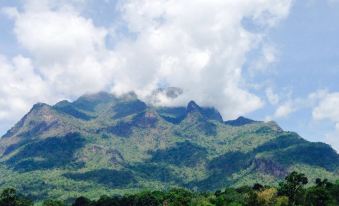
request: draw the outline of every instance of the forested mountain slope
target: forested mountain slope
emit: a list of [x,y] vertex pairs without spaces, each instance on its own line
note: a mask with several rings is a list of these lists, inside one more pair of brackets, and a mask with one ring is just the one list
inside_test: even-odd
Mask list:
[[290,172],[294,170],[305,173],[310,178],[320,177],[332,180],[339,178],[339,156],[328,144],[308,142],[295,133],[284,131],[275,123],[256,121],[240,117],[236,120],[224,121],[216,109],[201,107],[191,100],[186,107],[155,107],[142,102],[133,93],[118,97],[103,92],[95,94],[82,96],[74,102],[62,101],[53,106],[41,103],[34,105],[30,111],[0,139],[0,188],[12,186],[36,199],[54,197],[65,199],[82,194],[92,198],[105,194],[132,192],[141,189],[164,189],[172,187],[182,187],[198,190],[214,190],[227,186],[250,185],[258,181],[268,184],[275,184]]

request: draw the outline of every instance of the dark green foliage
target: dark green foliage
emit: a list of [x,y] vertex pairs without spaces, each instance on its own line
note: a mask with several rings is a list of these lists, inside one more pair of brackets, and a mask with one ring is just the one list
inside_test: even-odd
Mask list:
[[116,119],[128,116],[132,114],[134,114],[145,111],[147,107],[145,103],[139,100],[136,100],[132,101],[123,102],[116,104],[113,108],[113,110],[115,113],[113,117],[115,119]]
[[[316,185],[309,188],[308,189],[306,194],[305,203],[306,204],[312,206],[320,206],[331,205],[335,205],[336,200],[333,195],[333,192],[331,195],[331,193],[335,187],[335,185],[331,183],[326,179],[322,180],[319,178],[317,178],[315,184],[316,182]],[[339,193],[335,194],[338,195]]]
[[189,205],[190,202],[193,196],[193,193],[187,190],[181,189],[171,189],[165,196],[165,200],[168,204],[169,205],[176,205],[180,206]]
[[158,121],[158,120],[157,116],[153,113],[151,113],[141,112],[133,117],[132,121],[132,125],[141,128],[155,128]]
[[247,203],[243,205],[250,206],[261,206],[260,202],[259,202],[257,193],[256,193],[252,191],[248,193],[245,200],[246,202]]
[[187,115],[188,113],[193,112],[199,112],[205,120],[213,120],[221,122],[223,121],[222,117],[218,111],[214,108],[208,108],[210,107],[203,108],[199,107],[195,102],[191,101],[188,105],[187,108],[183,107],[162,107],[157,110],[160,116],[164,118],[167,121],[175,124],[179,124]]
[[223,120],[219,112],[214,108],[207,107],[203,108],[198,105],[193,101],[190,101],[187,106],[186,111],[186,115],[188,115],[190,113],[199,113],[204,120],[213,120],[221,122],[223,122]]
[[134,199],[133,202],[134,205],[146,206],[147,205],[152,206],[156,206],[161,205],[162,201],[162,197],[158,197],[156,193],[150,192],[143,192],[136,195],[131,196],[128,198],[133,199]]
[[[75,133],[71,133],[63,137],[56,137],[50,138],[43,140],[35,141],[25,146],[16,154],[7,161],[6,164],[12,167],[16,170],[24,172],[41,169],[49,169],[57,167],[64,167],[81,166],[81,164],[75,162],[74,156],[75,152],[81,148],[85,143],[83,138],[79,134]],[[36,161],[34,158],[42,158]],[[74,162],[74,164],[71,163]]]
[[165,119],[165,120],[174,124],[178,124],[185,118],[186,114],[186,108],[184,107],[161,107],[157,109],[157,111],[161,117]]
[[339,163],[339,157],[335,150],[332,149],[329,145],[322,143],[304,143],[297,146],[290,147],[285,150],[279,150],[274,153],[273,159],[277,161],[286,165],[290,165],[294,163],[302,163],[310,165],[319,166],[325,168],[330,171],[334,171]]
[[48,130],[54,126],[57,125],[57,122],[55,121],[51,123],[47,123],[43,121],[41,122],[30,122],[30,126],[31,128],[30,130],[19,134],[18,136],[25,137],[25,138],[29,137],[31,138],[35,136],[37,136],[43,132]]
[[210,188],[217,189],[229,184],[231,184],[227,178],[231,175],[241,171],[244,168],[250,167],[253,161],[254,155],[250,153],[234,152],[229,152],[224,154],[209,161],[207,165],[207,169],[210,175],[208,178],[198,182],[194,182],[190,184],[191,188],[197,185],[200,189],[207,190]]
[[17,194],[15,189],[11,188],[9,188],[4,190],[3,190],[0,196],[0,206],[33,206],[33,202],[30,200],[24,197]]
[[281,195],[285,195],[290,198],[289,199],[290,205],[295,205],[299,203],[302,203],[303,193],[304,195],[304,188],[302,187],[308,183],[308,179],[304,174],[295,172],[290,173],[285,179],[285,182],[283,182],[279,184],[279,194]]
[[221,122],[223,121],[222,117],[218,111],[214,108],[201,108],[201,112],[204,117],[209,120],[215,120]]
[[5,189],[1,194],[1,197],[0,195],[2,205],[7,205],[9,206],[14,205],[12,206],[16,205],[17,197],[16,190],[11,188],[7,188],[9,189]]
[[298,135],[294,133],[290,133],[288,134],[280,135],[280,136],[260,146],[255,149],[255,152],[262,152],[275,150],[287,148],[287,147],[304,143],[306,143],[306,141],[298,136]]
[[209,136],[213,136],[217,135],[217,128],[215,124],[210,122],[204,122],[206,123],[202,123],[198,124],[198,130],[202,131],[204,135]]
[[305,203],[310,206],[323,206],[328,205],[332,202],[330,194],[325,188],[319,187],[313,187],[309,189],[307,193]]
[[72,205],[73,206],[90,206],[92,205],[92,201],[85,197],[78,197],[74,202]]
[[121,197],[119,196],[110,197],[105,195],[102,196],[96,201],[97,202],[91,205],[106,206],[119,206]]
[[260,191],[264,189],[264,186],[258,183],[255,183],[253,186],[253,190],[258,191]]
[[116,125],[103,129],[103,131],[107,132],[120,137],[127,137],[131,135],[132,133],[132,124],[128,122],[120,121],[116,123]]
[[194,166],[203,160],[206,156],[207,151],[203,148],[188,141],[184,141],[186,142],[182,142],[178,143],[173,147],[163,150],[158,150],[152,153],[152,157],[150,161],[153,162],[158,162],[176,165],[181,166],[187,166],[192,167]]
[[98,183],[104,185],[108,187],[115,187],[117,188],[130,185],[131,184],[135,184],[136,182],[133,176],[130,172],[126,171],[121,171],[105,169],[100,169],[98,170],[94,170],[89,172],[81,173],[70,173],[63,175],[66,177],[78,181],[87,180]]
[[268,126],[264,126],[260,128],[255,131],[255,134],[268,134],[277,133],[270,127]]
[[249,154],[244,153],[240,152],[229,152],[212,160],[209,164],[208,168],[215,171],[216,170],[221,172],[225,175],[229,175],[240,170],[245,167],[250,165],[252,156]]
[[243,126],[243,125],[255,123],[256,121],[249,119],[248,119],[244,117],[240,117],[235,120],[231,120],[223,122],[227,125],[236,126]]
[[155,180],[163,182],[165,184],[168,182],[175,182],[179,184],[183,184],[182,180],[176,175],[173,173],[175,172],[163,165],[156,164],[148,162],[146,163],[142,163],[131,165],[130,164],[129,169],[133,170],[136,173],[141,177],[145,179]]
[[54,200],[45,200],[42,205],[43,206],[65,206],[65,205],[62,201]]
[[95,118],[91,116],[86,114],[86,113],[80,111],[74,106],[70,103],[66,104],[58,104],[53,107],[58,111],[69,115],[79,119],[87,121],[92,119]]
[[208,121],[198,114],[193,114],[194,117],[193,117],[191,121],[187,122],[181,122],[183,123],[179,126],[183,127],[177,130],[174,130],[174,134],[181,137],[188,139],[194,139],[199,133],[199,135],[210,136],[216,136],[217,134],[217,125],[212,122]]
[[27,143],[29,142],[26,140],[27,141],[23,141],[16,144],[11,145],[8,147],[6,149],[3,154],[3,156],[7,155],[14,151],[20,147],[26,144]]
[[228,188],[217,197],[215,206],[238,205],[244,205],[245,203],[245,199],[243,195],[232,188]]
[[[326,179],[322,180],[318,178],[315,182],[315,185],[308,188],[304,188],[308,181],[306,176],[302,173],[292,172],[286,177],[284,182],[280,184],[279,188],[267,186],[257,183],[251,187],[247,186],[236,188],[228,188],[214,192],[193,192],[185,189],[175,188],[164,191],[142,191],[134,194],[116,195],[111,196],[103,195],[95,201],[83,196],[78,197],[72,200],[72,206],[289,206],[335,206],[339,204],[338,199],[338,194],[339,184],[333,184]],[[0,206],[31,206],[34,204],[30,200],[21,196],[17,195],[15,189],[4,189],[0,196]],[[64,202],[52,199],[49,199],[42,202],[42,206],[66,206]]]

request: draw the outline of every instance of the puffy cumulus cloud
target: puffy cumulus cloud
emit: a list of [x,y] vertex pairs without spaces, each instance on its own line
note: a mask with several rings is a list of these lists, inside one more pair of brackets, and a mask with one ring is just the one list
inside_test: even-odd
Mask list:
[[319,102],[317,106],[314,109],[312,114],[313,114],[314,119],[318,120],[322,120],[326,119],[335,122],[339,123],[339,106],[338,108],[339,102],[339,92],[330,93],[328,92],[321,91],[314,94],[313,97],[315,96],[315,97],[319,98]]
[[266,118],[267,120],[278,119],[287,118],[294,113],[299,111],[301,110],[308,109],[313,107],[316,101],[312,94],[306,97],[299,97],[297,98],[293,97],[292,91],[286,90],[283,92],[278,94],[274,92],[272,88],[268,88],[267,90],[266,88],[266,97],[271,105],[274,106],[275,110],[271,116],[267,116]]
[[1,82],[0,93],[1,98],[0,101],[0,129],[8,128],[12,124],[14,120],[27,111],[32,104],[36,103],[37,99],[40,99],[47,102],[52,98],[48,96],[48,90],[43,79],[39,76],[35,74],[34,69],[30,60],[21,56],[14,57],[13,59],[8,59],[3,56],[0,56],[0,78]]
[[3,8],[0,10],[14,20],[14,26],[13,30],[19,43],[27,52],[27,57],[18,56],[12,59],[1,56],[0,67],[0,80],[2,84],[0,91],[1,98],[0,103],[0,123],[2,127],[0,129],[3,132],[16,122],[21,117],[25,114],[34,103],[41,102],[54,103],[61,99],[71,99],[87,92],[95,92],[107,89],[112,83],[112,74],[116,61],[112,51],[106,50],[105,41],[107,34],[106,28],[99,28],[94,25],[92,21],[81,16],[75,8],[73,4],[60,3],[61,1],[26,1],[23,9],[19,10],[16,8]]
[[[9,85],[19,85],[20,89],[1,89],[3,96],[1,105],[11,104],[11,106],[0,106],[0,112],[4,120],[14,110],[22,115],[27,106],[36,101],[52,102],[60,98],[73,98],[87,92],[106,90],[119,94],[133,90],[141,97],[146,99],[160,85],[165,85],[182,88],[184,94],[174,99],[163,95],[155,102],[165,105],[177,105],[186,103],[192,99],[203,105],[216,106],[222,113],[225,118],[231,118],[251,112],[261,107],[265,102],[254,94],[244,78],[243,68],[248,52],[255,48],[262,47],[264,62],[275,62],[274,49],[269,47],[264,48],[266,31],[288,15],[292,0],[186,0],[120,0],[117,13],[122,21],[112,20],[112,28],[99,27],[88,17],[82,16],[82,10],[86,8],[86,0],[59,1],[51,0],[26,0],[22,8],[6,8],[2,9],[14,22],[13,30],[19,43],[27,52],[29,59],[20,56],[12,60],[2,60],[3,69],[8,73],[2,74],[0,80]],[[244,18],[249,19],[263,29],[255,32],[247,30],[243,24]],[[108,48],[107,41],[110,38],[114,39],[119,33],[119,41],[114,42],[114,48]],[[19,62],[27,62],[22,66]]]
[[[295,112],[302,107],[301,106],[297,104],[301,104],[300,100],[293,100],[291,99],[280,103],[277,98],[280,98],[274,94],[267,94],[269,95],[273,95],[270,97],[271,96],[266,97],[269,99],[272,98],[274,99],[269,100],[270,104],[274,105],[275,107],[275,109],[272,115],[269,115],[265,117],[265,121],[271,121],[275,119],[279,119],[288,118],[291,114]],[[275,102],[270,102],[273,101]]]
[[112,80],[111,77],[114,70],[115,59],[111,52],[106,49],[105,40],[107,33],[105,28],[96,27],[91,20],[83,17],[78,13],[72,5],[62,4],[58,6],[55,1],[26,1],[28,2],[24,10],[20,12],[15,8],[8,8],[4,11],[15,21],[14,31],[18,41],[29,53],[36,68],[37,72],[46,83],[54,94],[63,94],[67,97],[72,97],[88,92],[94,92],[105,89]]
[[57,63],[66,63],[75,57],[77,58],[89,55],[94,56],[96,55],[96,51],[102,49],[104,46],[104,40],[106,33],[104,29],[96,28],[90,20],[78,16],[71,11],[48,11],[34,12],[28,12],[15,16],[15,32],[19,42],[34,55],[35,59],[39,60],[44,65],[48,66]]
[[332,132],[328,133],[325,137],[325,141],[332,145],[338,152],[339,150],[339,106],[338,108],[339,102],[339,92],[332,92],[332,93],[324,90],[320,90],[310,95],[310,97],[313,101],[317,102],[315,107],[314,108],[312,114],[313,118],[318,121],[323,120],[328,120],[332,122],[334,128]]
[[250,69],[251,73],[255,73],[254,74],[259,71],[262,72],[266,72],[272,64],[277,62],[278,58],[278,53],[277,49],[273,46],[269,44],[266,44],[262,46],[261,55],[258,59],[255,59],[255,60],[250,67]]
[[329,133],[325,135],[324,141],[329,144],[338,152],[339,152],[339,125],[337,122],[336,127],[336,129],[331,132],[329,132]]
[[288,103],[285,103],[281,105],[277,108],[275,112],[274,117],[280,118],[288,116],[288,115],[296,110],[291,102],[286,102]]
[[280,101],[280,99],[279,95],[274,92],[272,88],[268,87],[270,88],[268,88],[265,90],[266,98],[267,98],[269,103],[273,105],[277,105]]
[[[119,5],[129,31],[136,33],[136,38],[128,40],[117,46],[117,51],[124,63],[112,91],[121,91],[136,90],[141,96],[145,96],[161,82],[165,82],[170,85],[183,88],[185,94],[173,101],[162,101],[162,103],[175,104],[181,104],[193,98],[202,105],[214,105],[222,111],[224,117],[229,118],[256,110],[263,105],[263,101],[251,92],[244,82],[242,66],[246,60],[246,54],[264,40],[265,30],[261,33],[252,33],[245,29],[242,20],[250,17],[255,23],[267,28],[275,25],[278,21],[287,16],[291,2],[287,0],[271,1],[255,1],[251,0],[231,1],[206,1],[202,0],[196,1],[162,0],[158,1],[144,1],[128,0]],[[265,61],[273,62],[275,57],[271,54],[273,49],[265,48],[264,57]]]

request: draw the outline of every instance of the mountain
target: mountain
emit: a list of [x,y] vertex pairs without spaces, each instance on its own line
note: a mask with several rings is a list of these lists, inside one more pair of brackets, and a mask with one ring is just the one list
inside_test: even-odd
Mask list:
[[192,100],[186,107],[156,107],[139,100],[135,94],[131,93],[119,97],[103,92],[95,94],[81,96],[75,102],[62,101],[52,106],[41,103],[35,104],[29,112],[0,139],[0,188],[13,187],[35,199],[52,198],[67,199],[82,195],[94,198],[104,194],[119,194],[137,191],[141,189],[165,189],[171,187],[184,187],[202,191],[219,189],[228,186],[250,185],[258,181],[268,184],[276,184],[288,173],[294,170],[301,172],[312,178],[320,177],[332,180],[339,179],[339,156],[328,144],[309,142],[293,132],[284,131],[274,122],[254,121],[241,116],[237,120],[224,121],[217,109],[202,107]]

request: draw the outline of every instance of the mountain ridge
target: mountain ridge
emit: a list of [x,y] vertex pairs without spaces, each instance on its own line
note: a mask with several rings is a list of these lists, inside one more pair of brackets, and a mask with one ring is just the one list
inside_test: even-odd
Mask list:
[[[277,123],[257,121],[241,117],[234,120],[224,121],[219,112],[213,107],[201,107],[192,100],[184,107],[158,107],[146,104],[133,93],[118,97],[108,93],[101,92],[95,94],[82,96],[73,102],[61,101],[52,106],[41,103],[35,104],[25,116],[0,139],[0,171],[3,175],[3,180],[0,180],[0,187],[14,186],[24,193],[33,193],[34,198],[59,197],[66,199],[81,194],[94,197],[99,194],[114,194],[149,188],[185,187],[204,191],[218,189],[227,186],[236,186],[250,184],[260,181],[269,184],[275,184],[290,171],[295,170],[303,172],[313,177],[319,175],[332,179],[339,179],[339,155],[328,144],[308,142],[295,133],[283,131]],[[40,187],[46,187],[46,193],[41,192]]]

